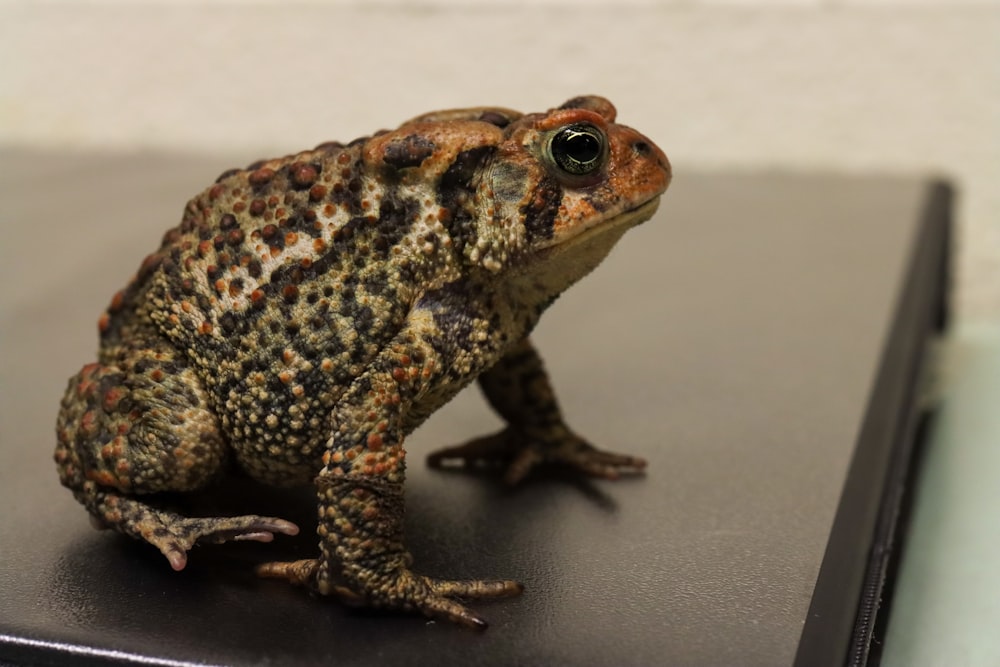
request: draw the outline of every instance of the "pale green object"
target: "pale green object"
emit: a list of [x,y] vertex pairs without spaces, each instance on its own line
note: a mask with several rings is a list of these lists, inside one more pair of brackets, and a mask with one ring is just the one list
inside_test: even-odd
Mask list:
[[1000,665],[1000,324],[961,327],[943,349],[941,407],[932,428],[918,484],[911,526],[902,558],[881,664],[885,667],[984,667]]

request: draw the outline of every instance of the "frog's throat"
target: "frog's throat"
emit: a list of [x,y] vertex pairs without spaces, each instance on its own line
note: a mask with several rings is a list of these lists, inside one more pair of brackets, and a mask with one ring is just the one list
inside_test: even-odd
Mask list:
[[631,228],[649,219],[657,209],[659,196],[639,206],[607,219],[561,242],[542,249],[532,254],[529,261],[523,263],[511,278],[511,286],[518,294],[519,303],[549,304],[566,289],[592,271],[607,255],[621,237]]

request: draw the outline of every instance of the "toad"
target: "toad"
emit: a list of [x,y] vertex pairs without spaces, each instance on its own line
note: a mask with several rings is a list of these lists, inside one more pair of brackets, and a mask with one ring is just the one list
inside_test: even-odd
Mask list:
[[459,600],[515,596],[522,586],[510,580],[460,581],[434,579],[413,572],[402,529],[406,436],[474,379],[507,426],[498,433],[430,455],[432,466],[504,462],[506,482],[515,483],[540,464],[567,464],[590,476],[613,478],[645,467],[641,458],[598,450],[567,427],[530,334],[545,309],[568,287],[595,268],[626,231],[651,217],[672,176],[666,155],[644,135],[616,122],[616,108],[606,99],[586,95],[541,114],[486,107],[430,112],[385,132],[231,170],[187,204],[182,216],[99,319],[99,357],[71,378],[58,414],[56,460],[59,476],[96,523],[154,545],[180,571],[194,543],[270,539],[299,532],[291,521],[264,516],[184,517],[143,500],[156,492],[188,492],[204,487],[233,465],[266,485],[313,485],[317,494],[319,553],[315,559],[262,564],[259,574],[288,580],[353,604],[412,611],[478,628],[486,622]]

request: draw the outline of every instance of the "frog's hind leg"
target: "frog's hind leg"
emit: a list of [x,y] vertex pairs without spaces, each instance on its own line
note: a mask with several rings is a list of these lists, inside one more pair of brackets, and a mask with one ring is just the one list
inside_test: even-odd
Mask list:
[[226,457],[226,445],[206,401],[206,395],[194,372],[167,345],[154,343],[138,351],[122,353],[114,364],[89,364],[70,380],[62,403],[57,425],[58,444],[54,455],[61,481],[86,508],[99,527],[108,527],[156,546],[177,571],[186,565],[188,550],[197,542],[221,542],[229,540],[271,541],[274,533],[295,534],[299,531],[293,523],[277,518],[250,516],[215,518],[189,518],[148,505],[138,497],[147,493],[192,491],[208,484],[220,472]]

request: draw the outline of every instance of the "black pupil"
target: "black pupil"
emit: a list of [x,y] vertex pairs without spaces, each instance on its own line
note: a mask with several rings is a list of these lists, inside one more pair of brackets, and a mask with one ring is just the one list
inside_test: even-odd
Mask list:
[[569,128],[564,131],[561,143],[566,155],[576,161],[584,164],[592,162],[600,157],[602,146],[598,138],[593,135],[591,131],[574,128]]

